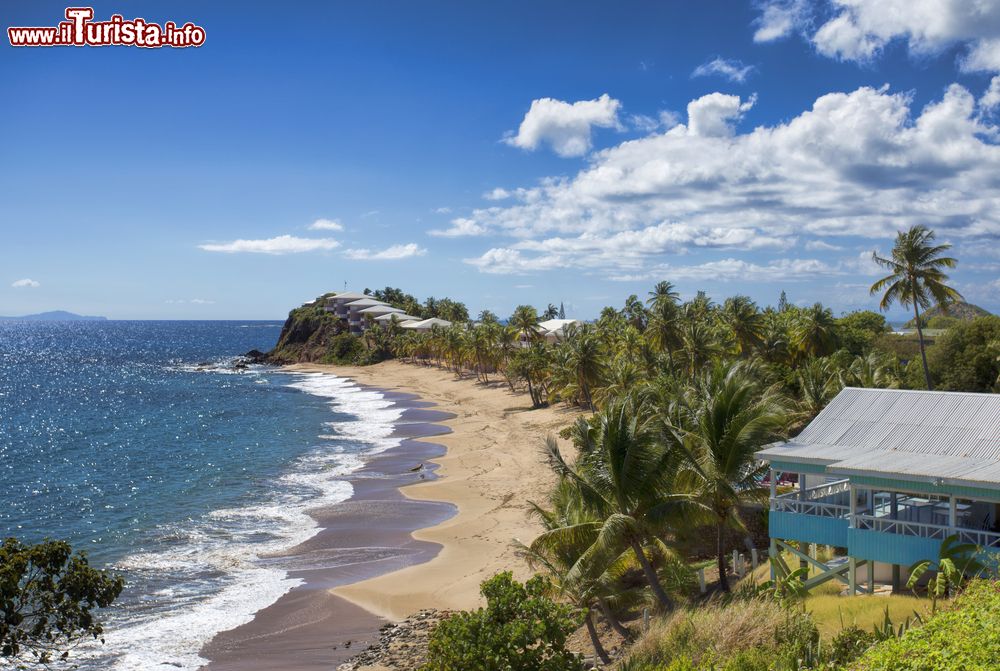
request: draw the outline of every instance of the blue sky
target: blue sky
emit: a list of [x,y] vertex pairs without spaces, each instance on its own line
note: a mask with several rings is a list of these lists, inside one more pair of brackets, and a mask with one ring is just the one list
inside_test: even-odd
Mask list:
[[[447,295],[506,316],[518,303],[565,303],[571,316],[589,318],[666,278],[688,296],[702,288],[718,300],[738,292],[772,305],[783,288],[793,302],[823,301],[838,312],[872,306],[870,251],[887,251],[896,229],[923,222],[956,247],[955,285],[973,302],[1000,311],[1000,28],[1000,3],[929,0],[728,2],[717,2],[369,3],[271,3],[95,2],[97,20],[114,14],[205,26],[208,40],[198,49],[74,48],[1,48],[0,158],[0,315],[62,308],[117,318],[281,318],[289,308],[326,290],[397,285],[419,297]],[[56,25],[65,3],[3,2],[3,26]],[[896,11],[926,2],[931,11]]]

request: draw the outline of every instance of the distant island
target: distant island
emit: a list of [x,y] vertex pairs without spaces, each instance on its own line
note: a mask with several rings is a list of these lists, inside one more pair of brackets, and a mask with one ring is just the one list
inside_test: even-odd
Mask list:
[[[926,327],[937,328],[946,328],[962,321],[970,321],[977,318],[991,316],[990,312],[978,306],[963,301],[959,301],[949,305],[944,309],[938,305],[928,309],[921,315],[922,325]],[[905,323],[904,328],[915,328],[916,324],[914,318]]]
[[108,318],[101,316],[87,316],[61,310],[57,310],[21,316],[0,316],[0,320],[7,321],[104,321]]

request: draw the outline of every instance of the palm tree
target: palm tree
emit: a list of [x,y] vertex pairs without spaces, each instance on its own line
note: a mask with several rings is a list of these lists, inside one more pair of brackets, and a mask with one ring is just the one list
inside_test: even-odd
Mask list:
[[726,300],[720,314],[721,320],[729,330],[735,344],[737,353],[742,356],[748,356],[755,349],[759,348],[763,344],[764,319],[757,306],[748,296],[738,295]]
[[627,573],[634,564],[625,553],[607,563],[597,564],[586,552],[597,539],[602,523],[586,505],[577,488],[564,477],[551,495],[548,509],[531,502],[532,512],[541,522],[545,531],[527,546],[515,540],[515,548],[533,569],[542,569],[547,573],[551,583],[560,594],[585,613],[585,622],[596,654],[606,665],[611,661],[599,638],[593,620],[593,612],[596,607],[612,628],[626,639],[633,637],[614,613],[641,602],[641,593],[626,581]]
[[674,299],[668,295],[655,301],[650,308],[650,318],[646,331],[647,337],[651,345],[661,351],[666,351],[671,369],[674,367],[674,351],[680,343],[680,313]]
[[742,364],[730,367],[718,366],[704,375],[679,417],[666,419],[663,434],[666,442],[687,457],[680,480],[695,491],[695,499],[714,521],[717,539],[717,559],[721,589],[728,591],[724,535],[726,527],[745,528],[739,516],[739,507],[745,503],[760,501],[767,498],[767,489],[762,486],[762,478],[767,468],[756,459],[755,452],[779,437],[786,418],[783,400],[774,389],[761,389],[754,380],[755,373]]
[[661,556],[669,557],[674,554],[657,536],[667,520],[678,521],[688,510],[689,498],[674,493],[672,480],[677,468],[679,455],[656,440],[649,424],[631,401],[611,405],[595,416],[593,425],[577,429],[584,442],[576,464],[571,468],[563,459],[556,441],[550,437],[546,444],[551,466],[578,489],[586,504],[602,521],[599,532],[584,556],[588,562],[607,561],[630,549],[658,603],[666,610],[673,609],[673,602],[662,586],[645,547],[648,543]]
[[955,267],[957,259],[941,256],[952,246],[948,244],[934,245],[935,233],[922,225],[916,225],[905,231],[899,231],[890,258],[881,257],[874,251],[871,258],[878,265],[891,271],[891,274],[875,282],[870,289],[870,294],[883,292],[879,308],[885,312],[895,302],[913,308],[923,368],[927,390],[933,389],[926,355],[919,308],[927,309],[935,303],[946,310],[948,303],[963,299],[960,293],[946,284],[948,277],[942,269]]
[[681,346],[687,368],[687,373],[692,376],[699,372],[719,351],[719,345],[710,327],[702,321],[691,320],[685,323],[681,331]]
[[856,357],[849,366],[842,380],[845,386],[849,383],[855,386],[871,388],[898,388],[900,383],[898,367],[898,360],[894,355],[873,350],[866,355]]
[[635,327],[640,332],[645,330],[648,320],[648,314],[643,304],[636,295],[633,294],[627,297],[622,313],[628,323]]
[[810,308],[804,309],[798,316],[792,328],[792,334],[797,350],[807,357],[816,357],[828,355],[834,351],[837,342],[836,323],[831,310],[817,302]]
[[844,386],[842,377],[827,358],[810,359],[805,365],[799,368],[796,375],[799,389],[800,399],[798,406],[800,410],[802,420],[809,421],[815,417],[831,399],[839,393]]
[[508,322],[523,338],[527,342],[531,342],[540,338],[537,327],[539,321],[538,314],[534,307],[526,305],[519,305],[515,310]]
[[600,382],[605,368],[601,343],[589,323],[579,327],[569,327],[564,346],[568,349],[568,363],[575,373],[578,385],[588,408],[593,408],[592,388]]
[[557,318],[559,313],[559,309],[553,303],[549,303],[546,308],[542,315],[542,320],[549,320]]
[[652,306],[662,302],[669,302],[675,305],[679,302],[679,294],[675,291],[675,287],[670,281],[660,281],[654,286],[653,290],[648,293],[647,305]]

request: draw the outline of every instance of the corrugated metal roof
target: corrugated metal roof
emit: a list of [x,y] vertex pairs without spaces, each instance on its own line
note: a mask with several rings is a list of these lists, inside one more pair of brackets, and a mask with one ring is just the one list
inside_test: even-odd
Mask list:
[[771,445],[757,454],[764,459],[778,459],[827,465],[831,472],[904,476],[995,484],[1000,484],[1000,394],[992,394],[844,388],[793,441]]

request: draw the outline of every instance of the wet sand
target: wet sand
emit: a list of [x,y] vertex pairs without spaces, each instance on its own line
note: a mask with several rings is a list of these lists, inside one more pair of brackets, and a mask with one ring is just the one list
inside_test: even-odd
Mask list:
[[423,439],[450,432],[448,428],[439,423],[455,415],[432,409],[433,403],[420,400],[413,394],[385,390],[385,397],[406,408],[396,425],[393,435],[405,438],[400,445],[370,458],[364,467],[344,478],[354,486],[353,498],[335,505],[310,511],[320,526],[320,531],[307,541],[270,560],[288,571],[290,576],[305,581],[272,605],[258,612],[250,623],[217,635],[200,653],[211,662],[203,668],[212,671],[294,670],[298,671],[329,670],[354,655],[376,640],[383,619],[333,594],[332,589],[432,559],[440,550],[441,544],[413,539],[412,531],[443,522],[456,513],[456,507],[450,503],[409,500],[400,493],[399,487],[433,479],[437,467],[428,460],[444,455],[445,447]]

